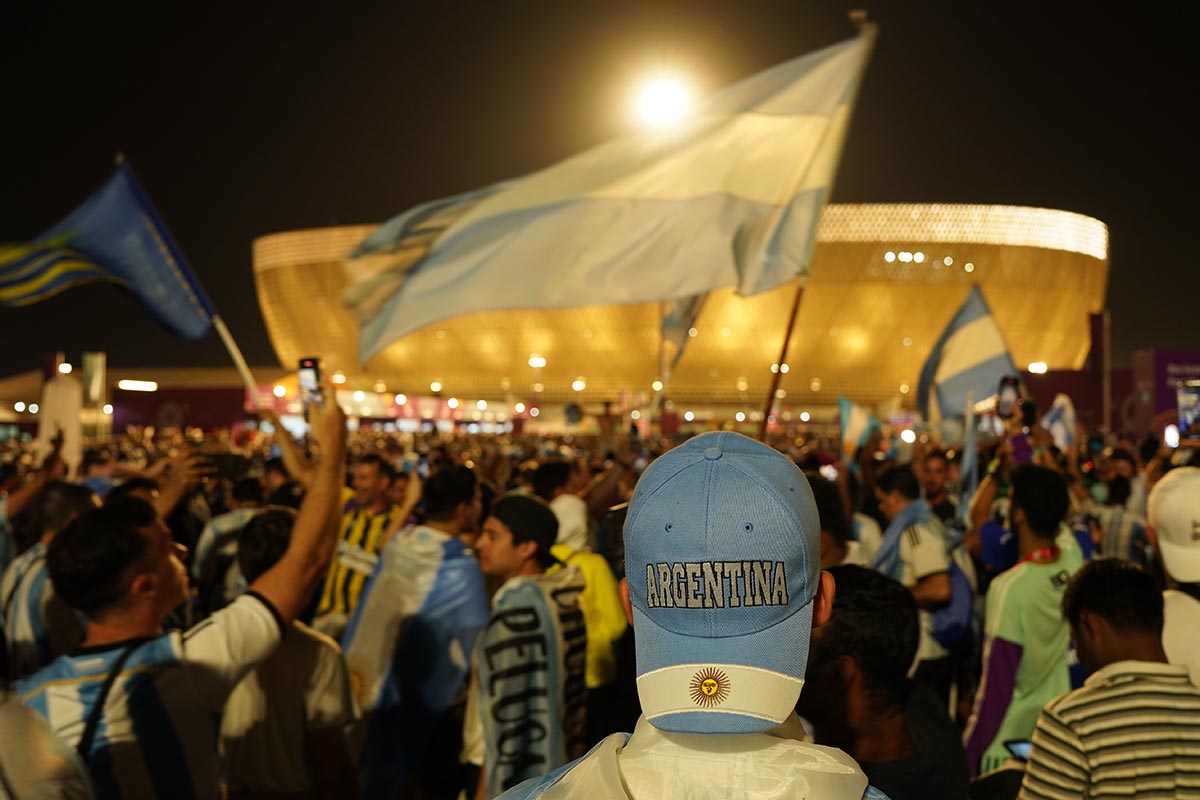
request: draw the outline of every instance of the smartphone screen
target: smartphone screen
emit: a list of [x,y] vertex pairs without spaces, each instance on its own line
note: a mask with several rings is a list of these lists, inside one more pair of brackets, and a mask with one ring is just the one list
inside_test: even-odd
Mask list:
[[1003,419],[1008,419],[1012,414],[1020,399],[1019,392],[1019,379],[1015,376],[1006,376],[1001,379],[997,393],[998,394],[996,411],[997,415]]
[[1200,440],[1200,381],[1183,381],[1176,384],[1176,388],[1178,423],[1178,436],[1181,441],[1195,441]]
[[1005,746],[1012,755],[1016,758],[1023,761],[1028,761],[1030,756],[1032,744],[1030,740],[1010,740],[1005,742]]
[[322,400],[320,389],[320,375],[319,360],[315,358],[301,358],[299,362],[298,379],[305,416],[307,417],[309,405],[320,404]]

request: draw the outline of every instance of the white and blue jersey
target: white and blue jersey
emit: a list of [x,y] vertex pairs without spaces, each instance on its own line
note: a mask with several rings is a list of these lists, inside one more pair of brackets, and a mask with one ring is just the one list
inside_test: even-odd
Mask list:
[[32,674],[58,657],[75,649],[83,640],[87,621],[56,595],[45,563],[46,545],[39,541],[9,565],[0,584],[0,600],[3,604],[3,623],[6,641],[7,676],[11,682]]
[[488,797],[494,797],[528,779],[542,774],[583,755],[586,749],[586,624],[578,601],[584,585],[581,573],[572,565],[554,573],[511,578],[496,594],[495,605],[487,626],[476,643],[473,666],[474,673],[464,723],[464,760],[483,766]]
[[221,712],[232,690],[247,672],[272,653],[281,639],[281,620],[267,600],[250,592],[186,632],[174,631],[160,636],[88,648],[60,658],[14,686],[25,704],[47,720],[52,730],[68,746],[77,748],[106,679],[126,649],[130,652],[110,689],[86,760],[96,795],[99,800],[125,798],[218,798],[220,791],[217,746]]
[[431,737],[436,720],[462,692],[469,666],[468,659],[480,630],[487,622],[489,610],[484,580],[474,555],[456,538],[423,525],[400,532],[383,550],[344,635],[342,643],[347,665],[363,715],[360,732],[363,738],[359,761],[365,797],[390,797],[418,771],[445,772],[454,768],[458,752],[451,751],[449,763],[439,763]]

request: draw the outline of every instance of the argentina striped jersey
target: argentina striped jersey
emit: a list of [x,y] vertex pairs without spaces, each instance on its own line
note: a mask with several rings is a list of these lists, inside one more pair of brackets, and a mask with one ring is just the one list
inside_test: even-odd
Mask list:
[[132,648],[107,698],[86,762],[98,800],[156,797],[178,800],[219,797],[217,742],[221,712],[231,691],[247,672],[273,652],[280,640],[282,628],[277,613],[263,597],[249,593],[185,632],[174,631],[155,637],[87,648],[62,657],[14,686],[25,704],[48,721],[52,730],[70,747],[77,747],[107,676],[127,648]]
[[86,621],[55,594],[45,563],[46,545],[39,542],[10,564],[0,584],[0,600],[3,604],[3,622],[8,651],[6,655],[9,681],[33,674],[58,656],[71,651],[83,641]]

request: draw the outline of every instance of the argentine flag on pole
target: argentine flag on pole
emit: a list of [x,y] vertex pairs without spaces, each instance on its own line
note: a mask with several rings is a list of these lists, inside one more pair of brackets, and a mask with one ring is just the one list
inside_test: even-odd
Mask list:
[[995,395],[1002,376],[1017,374],[1017,369],[1010,355],[1002,334],[977,284],[971,287],[965,300],[943,332],[923,366],[918,383],[918,408],[925,419],[931,421],[964,415],[969,391],[976,402]]
[[466,313],[496,309],[557,308],[678,300],[730,285],[748,296],[807,273],[820,217],[829,195],[854,99],[875,34],[874,25],[863,25],[861,36],[764,71],[713,95],[675,126],[629,133],[533,174],[413,208],[388,221],[364,240],[349,257],[346,301],[360,322],[360,358],[365,362],[395,340],[434,322]]
[[185,339],[199,339],[211,328],[214,313],[206,294],[127,164],[122,161],[112,177],[70,214],[29,244],[0,245],[0,305],[21,306],[41,301],[79,284],[101,281],[117,283],[132,292],[158,322]]
[[844,397],[839,397],[839,418],[842,435],[843,455],[851,459],[854,455],[866,442],[872,432],[881,428],[881,423],[868,409]]

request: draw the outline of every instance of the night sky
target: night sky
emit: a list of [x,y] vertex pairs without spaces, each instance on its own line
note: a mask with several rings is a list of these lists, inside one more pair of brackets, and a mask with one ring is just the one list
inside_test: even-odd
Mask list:
[[[312,226],[380,222],[411,205],[536,170],[620,133],[630,125],[628,104],[638,79],[658,67],[673,67],[707,91],[854,35],[845,4],[830,2],[590,2],[540,2],[203,4],[160,4],[135,11],[5,8],[0,68],[4,114],[0,241],[27,241],[66,214],[112,174],[114,153],[124,151],[252,365],[276,363],[257,304],[251,268],[251,239],[264,234]],[[1194,226],[1195,135],[1185,119],[1194,100],[1191,32],[1147,3],[1103,13],[1096,4],[892,0],[865,6],[880,29],[850,129],[832,202],[963,202],[1051,207],[1093,215],[1110,227],[1112,263],[1109,286],[1115,364],[1126,364],[1137,348],[1197,346],[1192,233]],[[84,286],[25,309],[0,309],[0,377],[38,366],[47,351],[104,350],[117,366],[229,365],[217,335],[189,344],[158,328],[133,300],[109,286]]]

